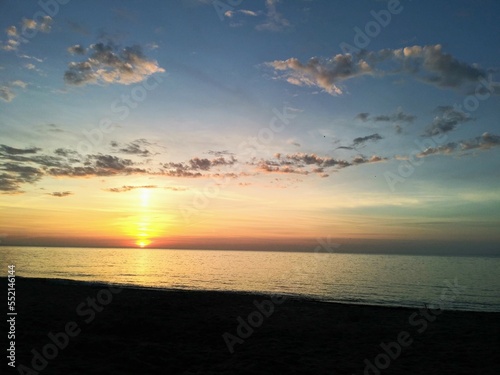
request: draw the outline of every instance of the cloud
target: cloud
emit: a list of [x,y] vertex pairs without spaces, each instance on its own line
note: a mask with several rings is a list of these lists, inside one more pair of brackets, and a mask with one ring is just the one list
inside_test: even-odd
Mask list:
[[27,83],[24,82],[20,80],[16,80],[9,83],[13,86],[18,87],[25,88],[27,87]]
[[457,142],[450,142],[446,144],[440,146],[434,147],[430,147],[416,155],[421,158],[433,155],[452,155],[462,151],[467,151],[475,149],[484,150],[488,150],[494,147],[500,146],[500,136],[491,134],[485,131],[481,136],[466,140],[462,140]]
[[467,150],[476,149],[487,150],[493,147],[500,146],[500,136],[491,134],[486,132],[479,137],[469,140],[460,142],[460,146],[462,150]]
[[427,46],[421,47],[422,46],[405,47],[402,51],[402,55],[397,49],[398,57],[402,61],[404,69],[420,77],[423,81],[437,86],[443,88],[459,88],[471,82],[476,83],[478,79],[486,77],[485,72],[475,65],[471,65],[461,62],[449,54],[442,52],[442,45]]
[[51,30],[51,26],[53,22],[53,20],[50,16],[46,15],[42,17],[40,22],[38,22],[32,19],[23,19],[22,22],[22,27],[24,31],[24,29],[33,30],[37,30],[45,33],[49,33]]
[[6,34],[10,37],[16,37],[18,36],[18,32],[16,26],[11,26],[6,29]]
[[9,162],[5,162],[0,165],[0,171],[2,172],[0,175],[0,191],[11,193],[17,193],[21,192],[20,188],[22,184],[26,184],[27,183],[31,184],[36,182],[41,179],[43,175],[43,171],[38,168],[18,164]]
[[337,159],[327,156],[322,157],[315,154],[301,153],[297,153],[284,155],[277,153],[274,159],[262,159],[251,164],[256,166],[258,172],[283,174],[290,173],[306,175],[311,174],[316,174],[322,177],[329,177],[327,171],[335,171],[339,169],[370,163],[374,163],[388,160],[375,154],[369,158],[362,155],[354,157],[350,162],[341,159]]
[[87,52],[86,48],[78,44],[70,47],[69,46],[67,50],[70,54],[75,55],[85,55]]
[[[80,62],[70,62],[67,70],[64,75],[65,82],[71,85],[102,84],[120,84],[127,85],[140,82],[148,78],[151,74],[166,72],[158,64],[155,60],[149,60],[143,55],[141,46],[135,45],[130,47],[120,48],[109,41],[107,44],[102,43],[98,43],[90,45],[86,52],[87,59]],[[83,51],[81,46],[72,46],[73,50]]]
[[11,155],[33,154],[34,154],[41,150],[41,148],[33,147],[29,148],[21,149],[16,148],[5,145],[1,144],[3,145],[0,145],[0,152],[2,152]]
[[392,114],[386,115],[378,115],[373,117],[371,121],[378,122],[383,122],[404,123],[412,123],[416,118],[416,116],[404,113],[404,112],[400,110]]
[[348,166],[351,164],[345,160],[335,159],[327,156],[322,157],[315,154],[301,153],[286,154],[276,153],[275,155],[275,159],[262,159],[257,162],[249,163],[252,165],[257,165],[257,171],[269,173],[291,173],[307,175],[307,174],[314,173],[322,174],[326,168],[336,167],[337,168],[343,168]]
[[46,15],[41,18],[41,21],[38,22],[32,19],[22,19],[20,25],[20,29],[24,32],[20,33],[18,28],[13,25],[8,27],[5,31],[8,38],[7,44],[3,45],[1,48],[7,51],[16,51],[21,43],[28,43],[28,39],[22,37],[22,34],[27,30],[34,30],[39,31],[45,33],[50,33],[53,21],[53,20],[50,16]]
[[79,156],[78,152],[75,151],[70,149],[59,148],[54,151],[54,152],[56,155],[64,157],[70,157]]
[[202,171],[208,171],[213,167],[234,165],[237,161],[231,154],[231,157],[227,159],[223,156],[219,156],[215,158],[210,160],[206,158],[202,158],[196,157],[191,159],[186,163],[178,163],[170,162],[164,164],[164,167],[169,169],[173,173],[177,174],[183,172],[187,173],[186,176],[192,176],[191,172]]
[[[400,49],[385,49],[377,51],[359,51],[352,54],[339,54],[331,58],[312,57],[307,63],[302,63],[296,58],[290,58],[286,60],[277,60],[266,64],[276,70],[277,78],[283,79],[294,85],[316,87],[320,88],[332,95],[338,95],[344,92],[338,85],[343,81],[364,75],[381,76],[385,74],[408,74],[425,83],[430,84],[442,89],[461,89],[467,92],[474,92],[481,80],[486,78],[486,71],[474,64],[470,64],[459,61],[451,55],[442,52],[442,46],[438,45],[405,47]],[[488,89],[497,94],[497,89]],[[483,91],[488,88],[484,87]]]
[[117,193],[126,192],[137,189],[152,189],[159,188],[155,185],[151,185],[133,186],[128,186],[124,185],[124,186],[116,188],[112,188],[104,189],[104,190]]
[[[0,144],[0,191],[12,193],[22,193],[21,186],[25,184],[33,184],[44,177],[87,178],[107,176],[121,176],[138,175],[194,178],[201,177],[224,177],[237,178],[238,174],[222,172],[219,170],[224,167],[234,165],[237,161],[232,154],[227,151],[213,152],[219,156],[210,159],[195,157],[190,159],[186,162],[174,163],[175,162],[160,163],[153,167],[147,169],[139,167],[144,163],[125,158],[104,154],[82,155],[73,150],[62,148],[55,149],[50,154],[46,154],[39,147],[19,148]],[[141,139],[136,141],[140,144],[152,144],[145,140]],[[140,156],[141,152],[134,152],[135,156]],[[172,190],[185,190],[180,187]],[[115,146],[120,146],[115,141]],[[215,169],[215,174],[211,171]]]
[[22,182],[23,181],[19,181],[16,176],[9,174],[5,173],[1,173],[0,176],[0,190],[1,192],[10,194],[23,192],[20,190],[20,186]]
[[[119,148],[118,151],[119,152],[132,155],[136,155],[142,157],[149,157],[155,155],[151,151],[143,147],[151,145],[152,144],[144,139],[139,139]],[[119,147],[119,144],[116,142],[111,142],[112,147]]]
[[227,150],[223,150],[219,151],[210,150],[209,149],[208,154],[213,155],[218,157],[222,156],[227,155],[231,156],[235,154]]
[[146,44],[146,48],[149,50],[155,50],[159,48],[159,45],[157,43],[153,42]]
[[280,13],[277,11],[276,6],[279,2],[279,0],[266,0],[265,6],[267,11],[266,18],[265,22],[260,24],[256,26],[256,30],[261,31],[270,31],[277,32],[285,30],[291,26],[290,22]]
[[14,90],[13,92],[13,88],[19,88],[24,89],[27,87],[27,83],[23,81],[19,80],[13,80],[15,81],[11,81],[6,84],[0,85],[0,99],[1,99],[6,102],[11,102],[16,96],[16,94]]
[[375,142],[379,140],[383,139],[383,137],[377,133],[375,133],[370,135],[362,137],[358,137],[353,140],[351,145],[349,146],[339,146],[334,149],[336,150],[340,149],[349,150],[357,150],[356,147],[363,146],[364,146],[366,142]]
[[90,155],[89,158],[95,160],[95,166],[99,168],[104,168],[104,169],[120,171],[126,169],[134,164],[132,160],[128,159],[123,159],[115,156],[98,154],[99,155]]
[[49,193],[47,194],[56,197],[64,197],[74,194],[70,191],[64,191],[62,192],[55,192]]
[[332,95],[338,95],[344,92],[338,85],[339,82],[357,76],[368,74],[372,74],[372,68],[363,60],[356,61],[351,55],[343,55],[339,54],[330,59],[311,58],[307,63],[303,64],[296,58],[292,58],[285,60],[276,60],[267,64],[279,72],[286,72],[278,77],[285,79],[288,83],[299,86],[317,87],[321,88]]
[[457,150],[457,143],[452,142],[436,147],[430,147],[426,149],[418,154],[417,153],[417,157],[424,157],[435,154],[451,154],[455,151]]
[[435,117],[433,121],[426,129],[423,134],[423,136],[432,136],[453,131],[457,126],[463,123],[473,120],[473,118],[465,112],[456,109],[450,106],[441,106],[437,108],[439,114]]
[[354,165],[357,165],[369,163],[375,163],[385,161],[388,159],[386,158],[384,158],[377,155],[374,155],[369,158],[366,157],[362,155],[357,155],[359,156],[354,157],[352,161],[353,166]]
[[239,10],[239,13],[245,14],[245,15],[254,17],[259,15],[257,14],[259,13],[249,10],[241,9],[243,10]]
[[365,144],[365,143],[369,141],[373,141],[375,142],[384,138],[377,133],[363,137],[358,137],[353,140],[353,147],[354,147]]
[[37,25],[36,21],[35,21],[31,19],[23,19],[22,21],[22,25],[23,29],[36,29]]
[[9,86],[3,85],[1,86],[0,87],[0,99],[1,99],[6,102],[11,102],[15,97],[16,96]]
[[232,9],[234,10],[229,10],[224,13],[224,16],[229,18],[233,18],[234,17],[238,14],[243,14],[243,15],[255,17],[259,15],[258,13],[250,10],[240,9],[241,10]]
[[364,122],[368,121],[369,115],[370,114],[365,112],[363,113],[359,113],[359,114],[355,116],[355,120],[356,119],[360,120]]

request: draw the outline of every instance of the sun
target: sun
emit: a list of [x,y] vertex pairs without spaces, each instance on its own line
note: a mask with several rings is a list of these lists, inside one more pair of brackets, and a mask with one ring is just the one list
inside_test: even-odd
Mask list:
[[151,241],[146,239],[142,239],[137,241],[136,240],[136,245],[140,247],[140,248],[144,248],[151,244]]

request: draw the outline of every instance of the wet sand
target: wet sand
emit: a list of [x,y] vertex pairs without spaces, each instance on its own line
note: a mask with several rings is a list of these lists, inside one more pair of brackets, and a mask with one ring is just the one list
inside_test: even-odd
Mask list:
[[[6,357],[2,366],[10,374],[202,374],[359,374],[500,374],[500,313],[439,311],[326,303],[302,299],[283,298],[241,293],[131,289],[114,290],[104,286],[16,277],[16,369],[6,366]],[[8,280],[1,278],[5,292]]]

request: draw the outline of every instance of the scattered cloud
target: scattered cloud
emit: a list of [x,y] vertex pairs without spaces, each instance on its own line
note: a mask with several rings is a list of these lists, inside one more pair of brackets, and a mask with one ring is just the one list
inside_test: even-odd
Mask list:
[[315,87],[320,88],[332,95],[340,95],[345,91],[339,86],[341,82],[363,75],[382,76],[386,74],[410,74],[420,81],[444,89],[462,89],[468,92],[473,92],[476,88],[480,79],[485,79],[487,75],[485,71],[475,64],[470,64],[459,61],[453,56],[442,51],[442,46],[438,45],[405,47],[400,49],[385,49],[377,51],[367,51],[363,50],[352,54],[339,54],[331,58],[312,57],[308,62],[304,63],[293,57],[286,60],[276,60],[266,64],[275,70],[278,78],[283,79],[292,85]]
[[158,64],[155,60],[150,60],[143,55],[142,49],[138,44],[130,47],[121,48],[110,42],[92,44],[86,49],[79,45],[70,47],[69,51],[73,53],[87,56],[86,60],[78,62],[70,62],[67,70],[64,75],[65,82],[71,85],[102,84],[120,84],[127,85],[140,82],[146,79],[152,74],[166,72]]
[[471,116],[464,112],[453,107],[449,106],[441,106],[437,108],[438,114],[427,128],[423,134],[423,136],[432,136],[452,131],[459,125],[466,122],[473,120]]
[[33,147],[29,148],[21,149],[16,148],[5,145],[1,144],[3,145],[0,145],[0,158],[2,153],[13,155],[34,154],[41,150],[41,148]]
[[241,14],[243,15],[255,17],[259,15],[259,14],[260,13],[249,10],[241,9],[231,9],[233,10],[229,10],[224,13],[224,16],[230,18],[234,18],[236,15]]
[[154,189],[159,187],[155,185],[130,186],[128,186],[124,185],[124,186],[116,188],[112,188],[104,189],[104,190],[117,193],[126,192],[137,189]]
[[332,95],[338,95],[344,92],[338,85],[339,82],[353,77],[372,73],[372,68],[363,60],[355,61],[351,55],[342,55],[340,54],[330,59],[311,58],[307,63],[303,64],[296,58],[292,58],[285,60],[276,60],[267,64],[279,72],[285,72],[278,77],[285,79],[288,83],[299,86],[317,87],[321,88]]
[[[113,188],[104,189],[105,191],[117,193],[127,192],[138,189],[155,189],[160,188],[159,186],[155,185],[141,185],[137,186],[125,185],[124,186]],[[173,191],[185,191],[189,189],[184,187],[170,186],[165,186],[167,187],[163,187],[163,189]]]
[[460,146],[462,150],[467,150],[476,149],[487,150],[493,147],[500,146],[500,136],[491,134],[486,132],[479,137],[469,140],[460,142]]
[[[72,149],[58,148],[48,153],[40,148],[32,146],[21,148],[0,144],[0,192],[7,194],[23,193],[22,187],[27,184],[34,184],[47,177],[84,178],[139,175],[146,176],[162,176],[182,178],[236,178],[256,173],[275,174],[316,175],[323,178],[344,168],[386,161],[387,157],[376,155],[369,156],[357,155],[348,160],[310,153],[276,153],[273,157],[265,159],[254,159],[239,162],[233,153],[226,150],[215,151],[209,150],[211,158],[195,157],[183,162],[157,162],[146,168],[140,167],[145,163],[140,161],[140,157],[151,153],[140,146],[151,145],[148,141],[141,139],[125,145],[113,141],[112,146],[122,152],[130,154],[135,160],[114,155],[100,154],[82,155]],[[467,150],[487,150],[500,145],[500,136],[484,132],[483,136],[457,142],[452,142],[424,150],[416,157],[425,157],[438,154],[463,156]],[[355,138],[352,146],[338,148],[353,149],[367,142],[374,142],[383,138],[377,133]],[[156,185],[124,185],[120,187],[105,189],[111,192],[124,192],[141,188],[161,188]],[[68,195],[65,191],[52,193],[51,196],[62,197]],[[179,191],[187,190],[182,187],[163,187],[168,190]],[[227,168],[232,167],[239,164],[238,173]],[[446,114],[449,108],[440,107],[439,111]],[[402,159],[396,155],[393,159]]]
[[364,122],[368,121],[369,117],[369,113],[363,112],[364,113],[359,113],[359,114],[355,116],[355,120],[356,119],[360,120]]
[[392,114],[386,115],[380,115],[374,116],[371,120],[375,122],[382,122],[403,123],[411,123],[417,118],[415,117],[417,116],[404,113],[402,110],[400,110]]
[[[2,49],[6,51],[17,51],[19,46],[23,43],[28,43],[28,39],[23,36],[28,30],[31,36],[32,31],[47,33],[51,31],[53,20],[49,15],[44,15],[38,22],[32,19],[23,18],[20,24],[19,28],[14,25],[8,27],[5,31],[8,38],[7,43],[1,46]],[[18,31],[22,29],[22,32]]]
[[0,99],[6,102],[11,102],[17,95],[15,91],[16,87],[17,88],[25,89],[26,88],[28,84],[26,82],[19,80],[14,80],[1,85],[0,86]]
[[384,138],[377,133],[362,137],[358,137],[354,139],[352,144],[354,148],[355,147],[362,145],[369,141],[373,141],[375,142]]
[[218,157],[222,156],[227,155],[231,156],[235,154],[227,150],[223,150],[219,151],[210,150],[209,149],[208,154],[213,155]]
[[23,88],[23,89],[27,87],[27,83],[20,80],[15,80],[10,83],[12,87],[13,86]]
[[0,85],[0,99],[1,99],[6,102],[11,102],[15,97],[16,96],[9,86],[5,85]]
[[151,146],[151,143],[144,139],[139,139],[122,146],[117,142],[114,141],[110,143],[112,147],[117,148],[116,152],[132,155],[136,155],[142,157],[149,157],[155,155],[148,149],[144,147]]
[[163,164],[165,174],[170,176],[185,177],[201,177],[202,175],[199,171],[208,171],[216,167],[230,166],[235,164],[237,161],[231,154],[230,158],[226,158],[223,156],[219,156],[213,159],[202,158],[196,157],[191,159],[186,163],[179,163],[171,162]]
[[6,34],[10,37],[16,37],[18,36],[18,32],[16,26],[11,26],[6,29]]
[[75,55],[84,55],[87,53],[87,49],[82,46],[78,44],[70,47],[69,46],[67,50],[70,54]]
[[149,50],[155,50],[159,48],[159,45],[157,43],[153,42],[146,44],[146,48]]
[[56,197],[65,197],[74,194],[70,191],[64,191],[62,192],[55,192],[49,193],[47,194]]
[[416,155],[421,158],[433,155],[453,155],[459,152],[467,151],[475,149],[483,150],[487,150],[495,147],[500,146],[500,136],[491,134],[485,131],[481,136],[466,140],[455,142],[450,142],[446,144],[434,147],[430,147]]

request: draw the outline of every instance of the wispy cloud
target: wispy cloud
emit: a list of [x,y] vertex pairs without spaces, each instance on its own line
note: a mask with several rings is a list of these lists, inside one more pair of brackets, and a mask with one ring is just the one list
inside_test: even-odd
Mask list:
[[280,13],[277,10],[277,5],[279,2],[279,0],[266,0],[265,4],[267,13],[266,14],[266,20],[262,23],[256,26],[256,30],[261,31],[268,31],[279,32],[285,30],[291,26],[290,22]]
[[137,189],[155,189],[159,187],[156,185],[147,185],[135,186],[125,185],[120,187],[114,188],[103,189],[106,190],[106,191],[118,193],[131,191]]
[[426,129],[423,136],[432,136],[453,131],[458,125],[459,125],[470,121],[474,119],[468,114],[460,110],[458,110],[450,106],[441,106],[437,108],[438,114],[431,123]]
[[375,133],[370,135],[362,137],[358,137],[353,140],[353,146],[356,147],[364,144],[369,141],[377,141],[382,139],[384,138],[377,133]]
[[70,191],[64,191],[62,192],[55,192],[49,193],[47,194],[56,197],[66,197],[74,194]]

